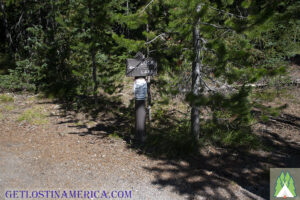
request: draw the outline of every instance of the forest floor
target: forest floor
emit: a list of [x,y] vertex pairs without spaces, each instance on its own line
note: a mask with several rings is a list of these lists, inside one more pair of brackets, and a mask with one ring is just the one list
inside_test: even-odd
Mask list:
[[[197,157],[173,158],[151,156],[130,144],[130,140],[125,139],[115,134],[117,130],[130,127],[126,118],[124,109],[128,108],[129,101],[124,104],[109,102],[108,97],[98,98],[105,99],[97,111],[89,112],[75,112],[63,103],[29,94],[0,94],[0,199],[5,199],[5,191],[18,190],[27,190],[32,191],[43,190],[93,190],[108,191],[108,197],[111,191],[132,191],[131,199],[162,199],[257,199],[269,199],[269,168],[274,167],[300,167],[300,88],[295,86],[287,89],[287,94],[276,98],[271,104],[276,105],[288,104],[287,108],[283,110],[279,117],[273,118],[267,123],[255,125],[254,129],[266,148],[247,151],[230,150],[209,146],[205,147]],[[120,95],[130,99],[130,93]]]

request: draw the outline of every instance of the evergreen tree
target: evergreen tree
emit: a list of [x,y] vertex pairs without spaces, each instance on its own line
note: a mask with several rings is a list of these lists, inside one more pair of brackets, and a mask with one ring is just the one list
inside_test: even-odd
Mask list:
[[288,185],[288,188],[295,198],[297,196],[296,193],[294,183],[294,181],[292,177],[290,177],[289,181],[287,185]]
[[[120,73],[119,66],[118,64],[113,64],[111,60],[116,59],[110,54],[113,54],[113,41],[111,40],[112,28],[115,24],[111,19],[118,10],[122,9],[117,1],[102,1],[93,0],[89,1],[74,1],[70,6],[70,11],[69,22],[66,26],[72,33],[72,42],[71,47],[73,51],[73,54],[70,61],[73,62],[74,74],[82,78],[80,80],[84,82],[89,81],[91,76],[92,78],[93,82],[93,93],[95,98],[99,84],[104,87],[109,85],[111,80],[115,81],[115,79],[111,79],[114,75]],[[111,92],[113,89],[111,86],[106,90]],[[85,94],[89,87],[84,89]],[[85,76],[89,71],[91,75]],[[86,67],[81,66],[84,62]],[[103,79],[99,80],[102,74]]]
[[[127,0],[102,0],[74,1],[52,0],[48,1],[2,0],[0,4],[0,66],[4,75],[0,76],[0,84],[11,89],[22,89],[46,91],[60,96],[73,98],[75,94],[96,96],[99,87],[110,93],[114,92],[122,75],[126,58],[134,56],[138,51],[155,58],[159,64],[158,77],[155,81],[158,93],[166,99],[178,94],[186,95],[186,102],[191,106],[191,132],[197,140],[202,134],[200,125],[202,111],[204,107],[211,112],[213,127],[221,126],[220,115],[226,116],[227,127],[246,135],[252,116],[250,112],[254,106],[265,115],[275,111],[262,105],[249,97],[252,91],[251,85],[264,77],[280,74],[285,71],[284,60],[299,53],[299,14],[300,2],[295,0],[283,1],[215,0],[141,0],[137,1]],[[238,135],[235,140],[239,140]]]
[[285,176],[283,170],[280,176],[280,178],[282,185],[283,186],[285,182]]
[[[192,107],[191,116],[192,134],[198,139],[200,134],[200,122],[201,106],[209,107],[214,112],[218,112],[220,108],[234,117],[234,126],[247,126],[251,118],[250,110],[252,106],[260,107],[255,103],[250,101],[249,96],[251,89],[248,85],[256,82],[264,76],[275,75],[284,71],[281,66],[263,65],[256,64],[264,58],[256,49],[256,44],[254,40],[268,25],[272,24],[281,4],[277,2],[241,1],[210,1],[188,0],[184,1],[174,0],[166,1],[139,1],[129,15],[118,16],[119,21],[124,23],[130,30],[135,30],[135,34],[125,37],[127,35],[113,35],[119,45],[127,49],[131,55],[140,50],[145,52],[147,48],[154,49],[153,55],[160,64],[160,72],[173,74],[178,72],[181,77],[188,67],[192,73],[188,73],[191,86],[185,86],[191,92],[187,99]],[[220,92],[223,87],[231,89],[229,93]],[[150,27],[150,32],[145,32],[147,23]]]
[[287,172],[285,176],[285,179],[284,184],[287,185],[288,188],[288,184],[291,177],[290,176],[289,172]]
[[274,197],[276,197],[279,193],[281,190],[283,186],[282,185],[281,179],[278,177],[276,183]]

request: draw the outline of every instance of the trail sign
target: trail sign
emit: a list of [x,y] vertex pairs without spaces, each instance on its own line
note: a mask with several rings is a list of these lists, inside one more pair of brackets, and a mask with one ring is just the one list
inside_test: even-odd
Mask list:
[[126,76],[133,77],[138,77],[153,76],[157,75],[157,62],[155,61],[151,58],[141,59],[142,58],[138,58],[136,59],[127,59],[127,65]]
[[140,100],[144,100],[146,99],[147,91],[147,83],[145,79],[143,78],[139,78],[135,80],[134,85],[134,89],[135,99]]
[[[127,59],[126,68],[126,76],[135,77],[134,87],[135,101],[135,112],[136,124],[135,122],[136,135],[142,143],[145,142],[146,136],[146,108],[145,110],[146,104],[146,97],[148,93],[148,99],[150,96],[150,76],[157,75],[157,62],[150,58],[145,58],[145,55],[140,52],[138,52],[135,57],[131,59]],[[149,83],[147,83],[145,79],[147,75],[149,79]]]

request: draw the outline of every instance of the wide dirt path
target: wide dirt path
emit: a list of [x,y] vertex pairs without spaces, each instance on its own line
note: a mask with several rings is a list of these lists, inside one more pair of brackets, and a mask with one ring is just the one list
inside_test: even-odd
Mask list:
[[[131,199],[151,200],[164,199],[168,200],[185,199],[262,199],[261,195],[265,195],[267,188],[259,190],[259,186],[247,184],[247,179],[238,181],[246,177],[240,177],[239,170],[226,172],[226,167],[233,168],[233,164],[224,165],[224,173],[220,172],[219,164],[225,161],[221,159],[220,153],[208,153],[198,160],[192,162],[181,160],[155,159],[141,153],[137,149],[129,148],[125,141],[116,137],[104,137],[104,135],[111,134],[103,130],[96,134],[91,130],[89,135],[80,133],[87,132],[98,124],[94,121],[82,125],[80,121],[76,120],[61,110],[59,105],[47,100],[42,100],[30,95],[14,95],[14,101],[0,103],[1,114],[0,127],[0,199],[4,199],[6,190],[28,190],[32,191],[43,190],[79,190],[132,191]],[[240,169],[242,174],[252,170],[250,163],[247,167]],[[236,162],[240,162],[238,156],[233,156]],[[257,169],[258,173],[264,174],[264,172]],[[107,117],[103,114],[103,122]],[[81,119],[85,117],[78,115]]]

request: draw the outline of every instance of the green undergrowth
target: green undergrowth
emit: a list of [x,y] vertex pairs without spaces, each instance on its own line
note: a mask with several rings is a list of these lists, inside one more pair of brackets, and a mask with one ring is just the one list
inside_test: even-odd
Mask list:
[[116,132],[111,133],[113,134],[109,134],[109,137],[115,139],[119,139],[122,137]]
[[18,117],[18,121],[20,122],[25,121],[31,124],[38,125],[44,124],[48,123],[47,114],[47,112],[42,109],[44,108],[40,107],[32,107],[34,108],[27,109]]
[[3,103],[12,102],[14,101],[14,99],[11,95],[5,94],[1,94],[0,97],[0,102],[5,102]]
[[276,88],[272,87],[274,88],[261,89],[254,91],[254,92],[251,97],[253,98],[251,99],[261,100],[259,101],[269,102],[273,101],[277,98],[293,98],[293,96],[287,88]]
[[5,111],[13,111],[16,107],[14,105],[10,104],[5,104],[4,106],[0,108],[0,110]]
[[170,125],[170,128],[168,130],[163,128],[154,128],[156,127],[151,128],[148,134],[145,146],[145,150],[149,153],[155,156],[179,157],[195,153],[198,147],[197,142],[193,139],[189,133],[189,123],[183,120],[180,124],[174,125]]
[[25,91],[33,91],[37,88],[36,87],[35,85],[23,80],[22,75],[18,73],[12,73],[10,74],[0,75],[0,89],[2,89],[6,91],[12,91],[16,92]]
[[150,129],[147,133],[147,140],[145,144],[145,151],[155,156],[180,157],[188,155],[195,155],[199,152],[199,148],[204,148],[207,146],[215,146],[236,149],[248,150],[253,149],[260,148],[261,144],[258,136],[253,133],[250,126],[239,126],[228,120],[231,116],[223,112],[223,113],[218,112],[217,117],[224,120],[216,121],[211,119],[203,120],[201,122],[201,133],[199,141],[196,141],[191,134],[190,125],[190,118],[180,118],[164,109],[159,109],[154,111],[153,118],[155,121]]
[[208,145],[218,146],[230,148],[234,148],[253,149],[259,148],[261,145],[260,141],[257,135],[256,135],[252,132],[251,128],[246,126],[244,127],[234,128],[230,128],[230,125],[225,123],[221,124],[212,121],[208,121],[202,124],[202,128],[203,134],[201,140],[200,138],[201,143]]

